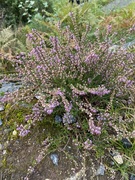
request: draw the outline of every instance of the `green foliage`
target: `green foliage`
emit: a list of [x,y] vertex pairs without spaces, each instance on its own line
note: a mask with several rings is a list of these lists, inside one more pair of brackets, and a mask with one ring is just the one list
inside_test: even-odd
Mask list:
[[112,26],[113,31],[118,31],[116,32],[122,36],[125,35],[125,30],[129,28],[130,27],[132,27],[135,23],[135,15],[134,11],[135,3],[132,3],[125,8],[123,8],[119,10],[116,9],[115,11],[111,12],[109,13],[111,14],[104,16],[106,17],[103,17],[101,24],[101,30],[109,24],[113,25]]
[[70,25],[71,23],[71,21],[69,17],[69,13],[72,12],[73,12],[78,19],[79,22],[77,23],[90,23],[92,26],[97,24],[99,22],[100,18],[103,14],[102,10],[101,10],[99,5],[94,1],[82,4],[81,6],[75,5],[77,4],[71,5],[73,4],[68,3],[65,1],[56,1],[53,5],[54,12],[54,16],[55,20],[57,19],[64,25]]
[[4,19],[5,17],[5,25],[7,26],[12,25],[13,27],[19,24],[26,23],[27,23],[31,22],[31,18],[36,14],[39,13],[43,16],[45,17],[44,14],[44,10],[46,10],[50,12],[52,12],[51,4],[50,1],[46,0],[47,1],[39,0],[24,0],[20,1],[14,0],[6,0],[1,3],[2,8],[5,8]]
[[10,26],[6,28],[1,31],[0,32],[0,52],[4,54],[5,52],[7,56],[9,56],[10,59],[15,53],[25,50],[25,48],[24,44],[20,41],[19,40],[16,36],[16,34],[11,28],[11,26]]

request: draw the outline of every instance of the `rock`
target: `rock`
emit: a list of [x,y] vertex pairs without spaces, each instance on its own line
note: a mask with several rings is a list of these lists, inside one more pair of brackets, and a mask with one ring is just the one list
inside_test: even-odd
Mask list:
[[0,89],[0,93],[11,92],[12,92],[20,88],[22,85],[20,84],[9,82],[4,82],[3,81],[2,86]]
[[102,175],[103,177],[105,170],[105,169],[104,165],[101,164],[97,170],[96,175],[99,176],[97,175]]
[[13,136],[16,136],[17,135],[17,131],[15,130],[12,132]]
[[114,161],[110,161],[110,165],[114,166],[115,165]]
[[57,115],[55,117],[55,122],[57,123],[61,123],[63,121],[61,117]]
[[108,50],[109,53],[116,53],[117,49],[118,51],[119,46],[118,45],[114,45],[108,48]]
[[50,157],[54,165],[58,165],[58,155],[54,153],[50,155]]
[[3,123],[1,119],[0,120],[0,125],[1,127]]
[[6,155],[7,154],[7,150],[3,150],[3,155]]
[[9,141],[5,141],[7,142],[4,142],[4,148],[7,148],[9,145]]
[[135,175],[131,174],[129,178],[129,180],[135,180]]
[[122,47],[126,49],[131,47],[135,45],[135,40],[131,41],[123,45]]
[[3,150],[3,146],[4,145],[0,144],[0,150]]
[[3,135],[4,133],[5,135],[9,133],[11,131],[10,127],[9,129],[4,129]]
[[4,106],[2,105],[0,105],[0,111],[4,111]]
[[131,3],[135,1],[133,0],[115,0],[111,2],[102,8],[104,12],[105,11],[107,13],[109,13],[111,11],[125,7]]
[[122,143],[124,148],[131,148],[132,146],[132,145],[129,141],[128,139],[124,138],[123,137],[121,141]]
[[123,165],[123,160],[121,155],[119,154],[115,155],[114,154],[113,158],[117,163],[121,165],[122,163]]

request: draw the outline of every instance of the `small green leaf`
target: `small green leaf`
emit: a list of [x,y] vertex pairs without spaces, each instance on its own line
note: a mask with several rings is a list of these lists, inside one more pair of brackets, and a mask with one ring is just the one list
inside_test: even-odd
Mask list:
[[33,5],[34,5],[35,2],[34,1],[30,1],[30,4]]
[[48,3],[46,2],[42,4],[45,6],[43,7],[48,7]]

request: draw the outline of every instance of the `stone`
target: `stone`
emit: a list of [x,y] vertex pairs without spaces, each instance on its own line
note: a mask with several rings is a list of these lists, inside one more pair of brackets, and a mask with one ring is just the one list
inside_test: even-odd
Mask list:
[[102,8],[103,11],[107,13],[109,13],[114,10],[122,8],[127,6],[131,3],[135,1],[133,0],[115,0],[111,2]]
[[129,180],[135,180],[135,175],[132,174],[129,176]]
[[9,129],[4,129],[3,135],[4,133],[5,135],[9,133],[11,131],[10,127]]
[[7,154],[7,150],[3,150],[3,155],[6,155]]
[[50,157],[54,165],[58,165],[58,155],[55,153],[54,153],[50,155]]
[[13,136],[16,136],[17,135],[17,131],[15,130],[12,132]]
[[119,154],[115,155],[114,154],[113,158],[117,163],[121,165],[122,163],[123,165],[123,160],[121,155]]
[[0,111],[4,111],[4,106],[2,105],[0,105]]
[[126,49],[131,47],[134,46],[135,46],[135,40],[134,40],[132,41],[131,41],[123,45],[122,47]]
[[3,150],[3,146],[4,145],[0,144],[0,150]]
[[0,89],[0,93],[11,92],[12,92],[20,88],[22,85],[20,84],[10,82],[6,82],[6,81],[2,83],[2,87]]
[[61,117],[57,115],[55,117],[55,122],[57,123],[61,123],[63,121]]
[[0,125],[1,127],[3,123],[1,119],[0,120]]
[[124,148],[131,148],[132,146],[132,145],[127,138],[122,138],[121,142],[122,142]]
[[5,141],[7,142],[4,142],[4,148],[7,148],[9,145],[9,141]]
[[103,176],[105,172],[105,168],[104,165],[101,164],[97,170],[96,175],[99,176],[97,175],[102,175]]
[[110,165],[114,166],[115,165],[114,161],[110,161]]

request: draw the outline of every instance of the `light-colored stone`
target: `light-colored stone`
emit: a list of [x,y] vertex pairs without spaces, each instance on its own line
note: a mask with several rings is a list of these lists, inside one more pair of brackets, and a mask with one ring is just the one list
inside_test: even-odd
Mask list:
[[0,144],[0,150],[3,150],[3,146],[4,145]]
[[2,105],[0,105],[0,111],[4,111],[4,106]]
[[103,11],[106,11],[104,12],[109,13],[111,11],[121,8],[128,6],[129,4],[135,2],[135,0],[115,0],[113,1],[107,5],[103,7]]
[[122,163],[123,165],[123,160],[121,155],[119,154],[118,154],[113,157],[116,162],[121,165]]

